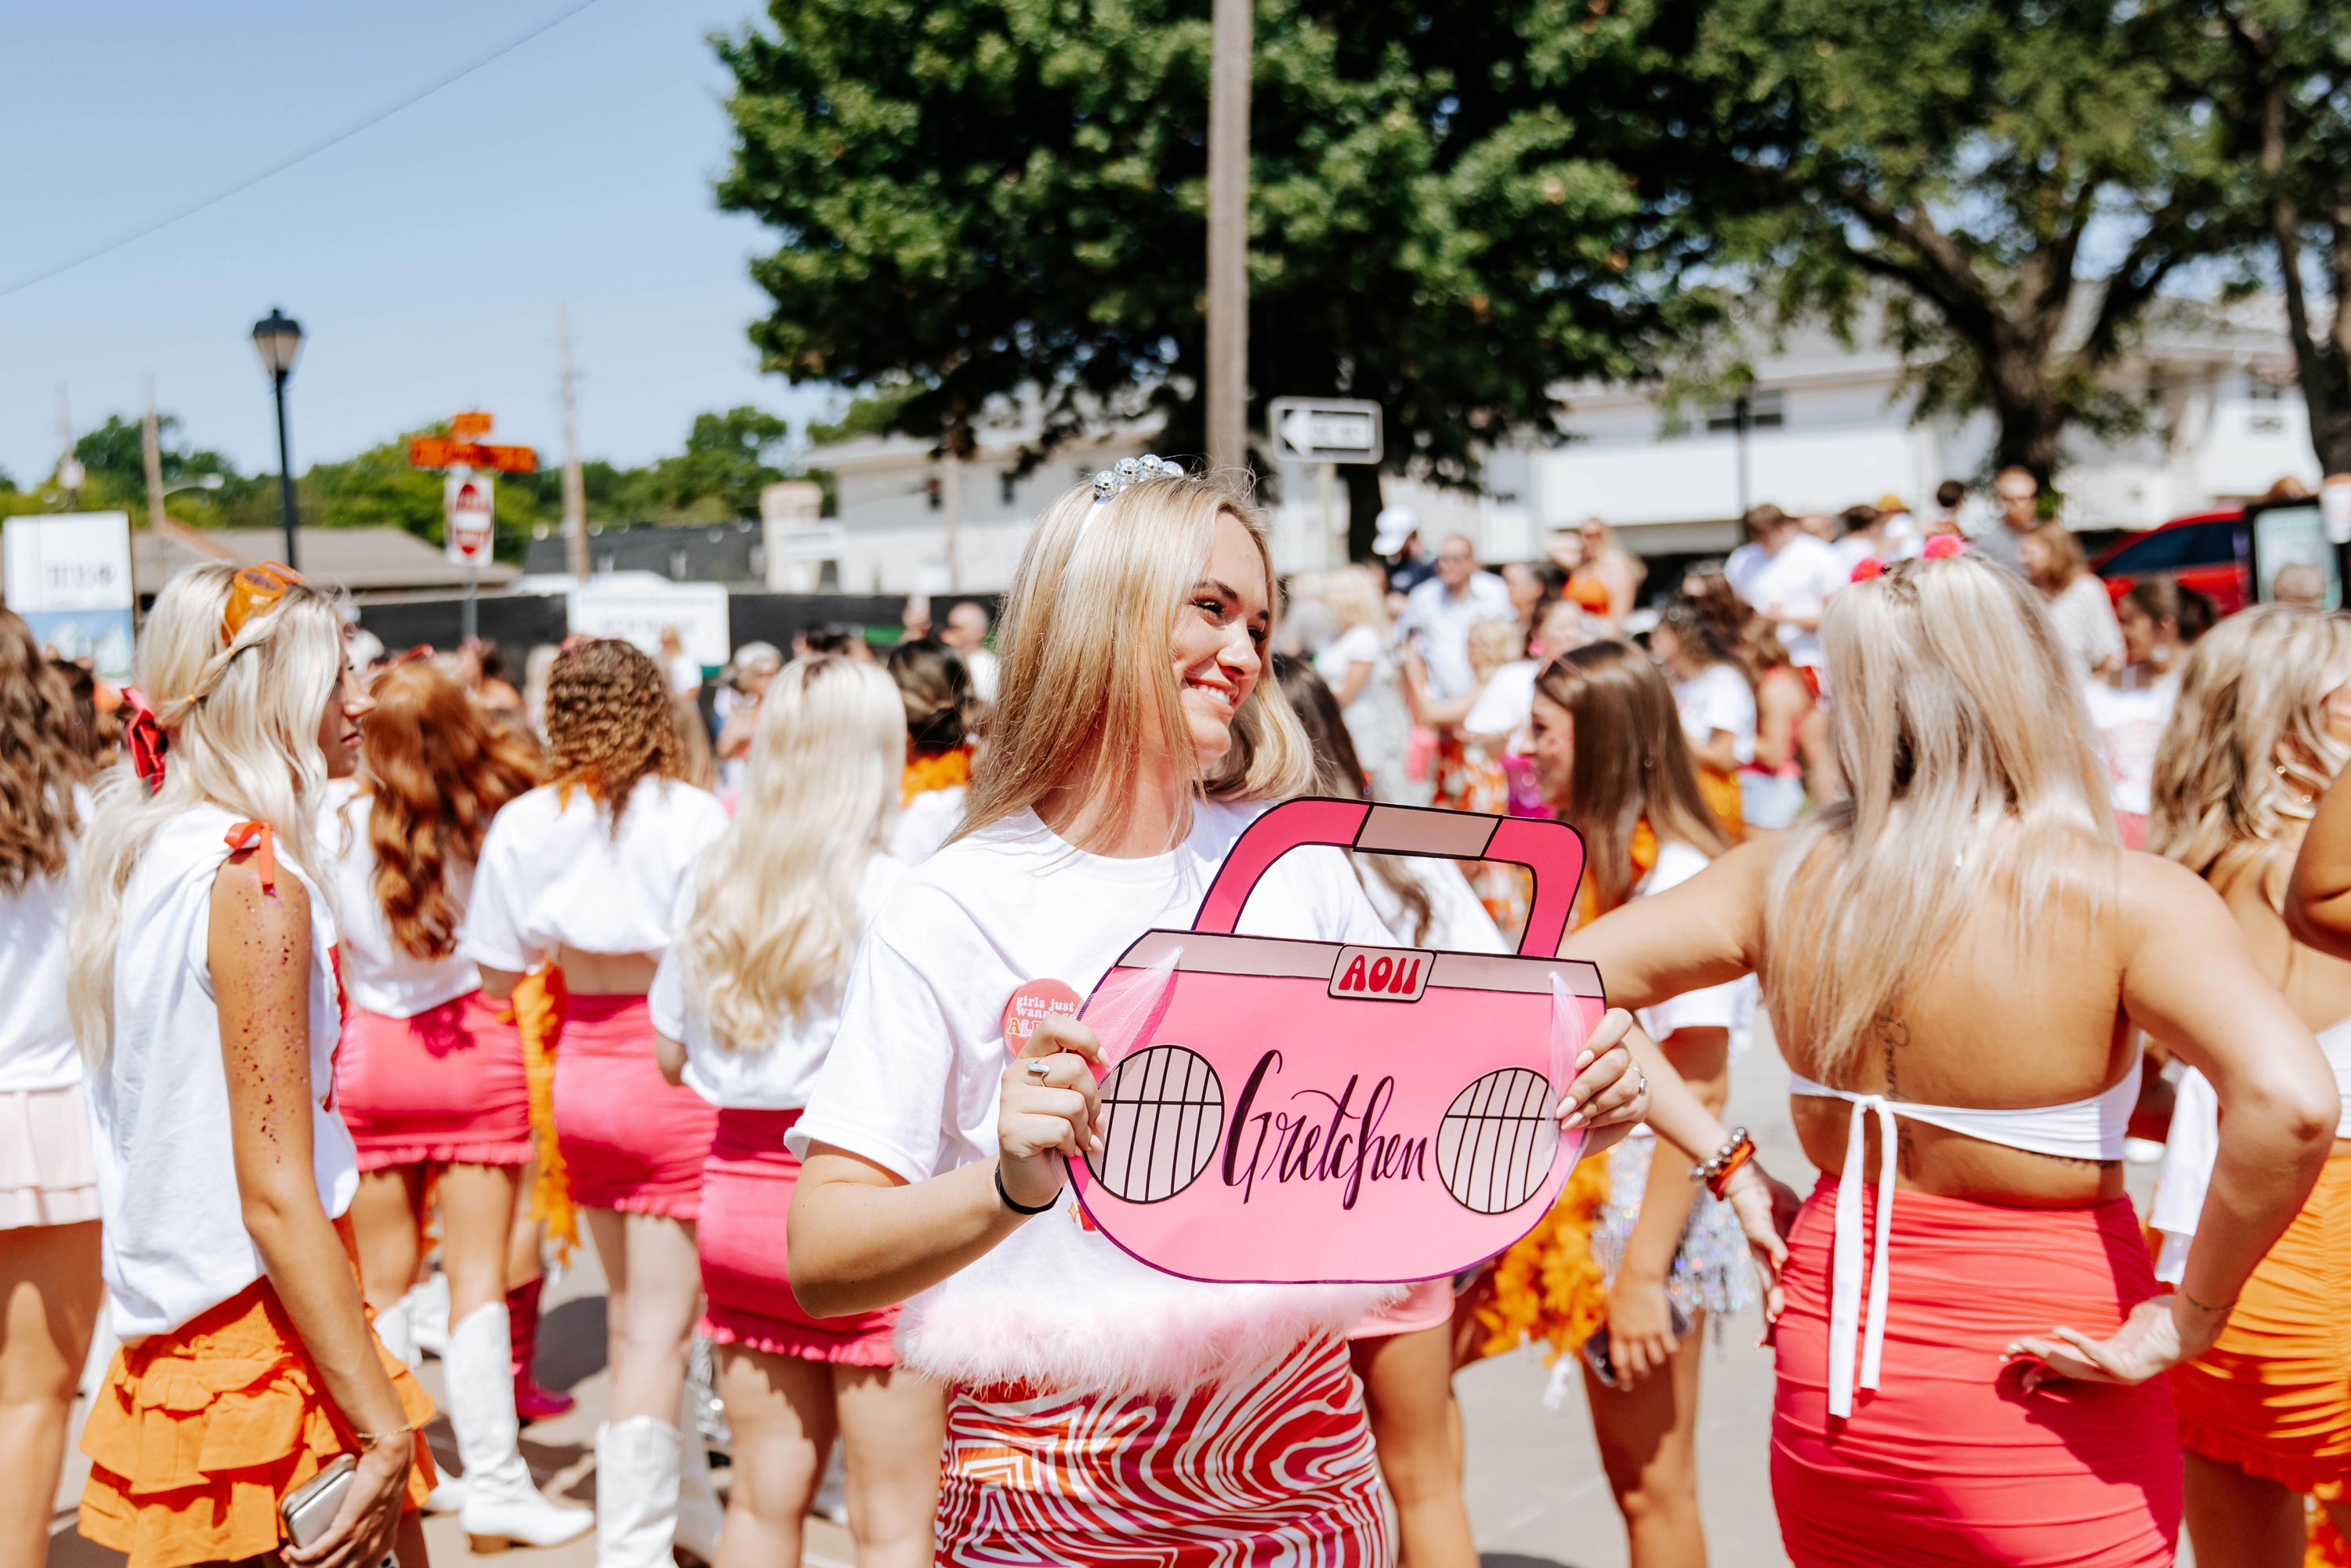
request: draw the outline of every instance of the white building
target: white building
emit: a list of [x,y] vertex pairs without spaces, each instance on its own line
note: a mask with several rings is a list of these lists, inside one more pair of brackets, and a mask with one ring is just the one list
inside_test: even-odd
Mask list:
[[[1791,510],[1833,510],[1890,494],[1924,511],[1943,478],[1974,476],[1986,465],[1994,431],[1989,416],[1915,420],[1896,356],[1868,342],[1848,349],[1824,331],[1807,331],[1750,356],[1750,428],[1742,444],[1729,407],[1671,406],[1659,387],[1590,385],[1565,389],[1564,440],[1489,453],[1484,495],[1465,495],[1389,476],[1384,496],[1417,511],[1425,537],[1466,532],[1489,562],[1536,558],[1544,533],[1596,515],[1616,526],[1625,547],[1646,555],[1728,550],[1743,502],[1772,501]],[[2075,431],[2062,480],[2075,528],[2135,528],[2260,495],[2284,476],[2315,486],[2319,475],[2278,311],[2266,300],[2228,308],[2167,299],[2156,310],[2112,382],[2148,410],[2145,434],[2114,444]],[[933,461],[926,443],[905,436],[858,441],[811,452],[809,462],[837,476],[839,517],[802,528],[807,582],[853,591],[996,591],[1007,586],[1032,518],[1063,489],[1146,444],[1139,429],[1123,429],[1064,447],[1024,479],[1013,475],[1025,428],[986,431],[975,459],[958,466]],[[1346,491],[1311,465],[1282,466],[1274,516],[1278,570],[1315,570],[1344,557]]]

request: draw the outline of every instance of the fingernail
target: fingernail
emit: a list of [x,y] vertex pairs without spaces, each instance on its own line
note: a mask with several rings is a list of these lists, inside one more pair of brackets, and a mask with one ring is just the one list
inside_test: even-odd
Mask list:
[[1584,1120],[1583,1113],[1579,1111],[1569,1114],[1561,1124],[1562,1130],[1572,1129],[1583,1124]]
[[1575,1062],[1575,1069],[1579,1071],[1592,1063],[1596,1058],[1593,1052],[1587,1049],[1580,1053]]

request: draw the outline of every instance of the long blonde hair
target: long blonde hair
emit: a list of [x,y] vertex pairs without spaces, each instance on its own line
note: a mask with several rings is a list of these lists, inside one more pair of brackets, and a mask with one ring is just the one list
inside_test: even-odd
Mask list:
[[868,861],[884,843],[898,806],[905,734],[904,710],[895,683],[874,664],[840,655],[820,655],[796,661],[778,674],[762,701],[747,777],[728,830],[701,855],[695,908],[678,948],[691,991],[705,1009],[712,1036],[724,1049],[754,1052],[769,1048],[787,1012],[797,1018],[808,1000],[837,982],[862,932],[856,894]]
[[2056,915],[2093,913],[2110,893],[2116,833],[2078,694],[2036,591],[1999,567],[1966,556],[1902,562],[1832,597],[1820,631],[1828,659],[1833,748],[1852,793],[1792,831],[1775,858],[1767,901],[1769,941],[1761,977],[1780,1039],[1807,1042],[1824,1072],[1852,1061],[1874,1020],[1899,1009],[1907,991],[1948,952],[1970,910],[1996,898],[2008,908],[2021,954]]
[[2314,802],[2351,758],[2351,748],[2327,732],[2323,709],[2329,693],[2351,681],[2351,620],[2314,611],[2263,604],[2223,621],[2193,646],[2182,671],[2178,698],[2158,750],[2153,781],[2148,848],[2215,882],[2226,881],[2247,862],[2297,835],[2314,812]]
[[1612,910],[1627,901],[1640,874],[1633,861],[1633,845],[1638,828],[1646,821],[1660,843],[1683,841],[1713,860],[1729,847],[1719,823],[1705,803],[1670,685],[1650,655],[1622,642],[1604,641],[1581,646],[1551,661],[1537,678],[1536,693],[1567,711],[1573,724],[1573,752],[1566,799],[1549,801],[1559,817],[1578,831],[1586,846],[1586,871],[1600,910]]
[[1322,601],[1336,631],[1342,632],[1364,625],[1384,635],[1388,629],[1388,618],[1384,599],[1384,587],[1374,580],[1375,568],[1351,564],[1330,574],[1322,588]]
[[[1032,808],[1053,790],[1089,773],[1107,782],[1130,773],[1134,758],[1154,744],[1173,746],[1186,768],[1195,764],[1181,737],[1181,689],[1172,664],[1176,619],[1209,557],[1217,517],[1228,512],[1247,528],[1273,591],[1274,577],[1263,524],[1243,491],[1232,480],[1212,473],[1143,479],[1097,506],[1092,486],[1075,486],[1045,512],[1026,547],[1007,600],[999,652],[999,685],[987,769],[973,788],[958,838]],[[1216,800],[1279,800],[1305,791],[1314,776],[1312,750],[1276,681],[1258,681],[1233,719],[1233,745],[1213,772],[1196,780],[1200,793]]]
[[69,928],[68,1007],[77,1038],[92,1069],[103,1071],[111,1055],[113,984],[124,889],[142,852],[170,817],[207,803],[272,828],[282,852],[309,877],[310,894],[334,915],[331,880],[320,876],[315,823],[327,774],[318,738],[323,712],[343,676],[343,624],[333,600],[318,589],[296,583],[223,642],[224,612],[236,568],[219,564],[188,569],[166,583],[145,623],[137,649],[138,683],[170,740],[165,777],[152,797],[126,762],[116,765],[101,783],[82,859]]

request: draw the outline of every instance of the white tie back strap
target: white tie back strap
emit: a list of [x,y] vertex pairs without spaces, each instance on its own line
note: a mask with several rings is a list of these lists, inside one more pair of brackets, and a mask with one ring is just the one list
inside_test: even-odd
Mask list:
[[[1891,1212],[1895,1196],[1898,1157],[1897,1116],[2000,1145],[2072,1159],[2113,1160],[2121,1157],[2130,1113],[2137,1102],[2142,1065],[2136,1060],[2121,1080],[2095,1096],[2060,1105],[2009,1109],[1939,1106],[1834,1088],[1792,1071],[1789,1089],[1793,1095],[1843,1099],[1853,1104],[1845,1160],[1836,1196],[1831,1304],[1828,1409],[1832,1416],[1850,1418],[1855,1388],[1878,1389],[1888,1301]],[[1865,1114],[1876,1116],[1882,1138],[1867,1316],[1861,1311],[1863,1160]],[[1858,1377],[1855,1370],[1856,1334],[1860,1337]]]
[[[1858,1387],[1875,1391],[1879,1385],[1889,1286],[1890,1219],[1896,1176],[1898,1141],[1895,1110],[1881,1094],[1853,1095],[1846,1157],[1836,1199],[1831,1307],[1828,1408],[1832,1416],[1851,1416],[1855,1385],[1855,1335],[1860,1334]],[[1862,1165],[1865,1150],[1865,1115],[1875,1112],[1879,1124],[1881,1152],[1874,1242],[1869,1260],[1870,1288],[1865,1326],[1861,1320],[1862,1223]]]

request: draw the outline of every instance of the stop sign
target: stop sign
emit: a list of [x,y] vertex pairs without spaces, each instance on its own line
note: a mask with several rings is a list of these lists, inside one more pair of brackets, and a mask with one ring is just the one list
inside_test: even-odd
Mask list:
[[452,560],[475,565],[490,557],[494,530],[494,502],[492,482],[486,476],[476,476],[461,470],[449,475],[444,493],[447,557]]

